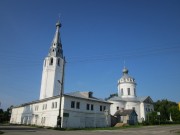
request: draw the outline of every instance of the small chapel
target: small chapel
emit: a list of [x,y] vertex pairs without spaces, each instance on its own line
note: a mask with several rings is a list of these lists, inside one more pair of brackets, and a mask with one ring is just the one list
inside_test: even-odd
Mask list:
[[[138,122],[142,123],[141,122],[147,119],[147,114],[153,111],[154,111],[153,100],[149,97],[151,96],[137,97],[136,92],[136,84],[135,79],[128,74],[129,71],[128,70],[125,66],[122,71],[122,76],[118,81],[118,95],[107,100],[112,103],[110,107],[110,114],[113,116],[118,117],[118,119],[116,122],[120,123],[121,122],[131,124],[131,123],[134,124]],[[123,117],[126,116],[128,115],[129,118],[125,117],[127,118]],[[128,114],[130,111],[132,115]]]

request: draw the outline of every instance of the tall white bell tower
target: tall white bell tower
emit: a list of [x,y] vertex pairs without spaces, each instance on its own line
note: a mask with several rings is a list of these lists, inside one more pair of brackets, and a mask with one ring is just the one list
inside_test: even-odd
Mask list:
[[60,32],[59,32],[61,25],[60,21],[59,20],[56,24],[56,30],[51,46],[47,57],[45,57],[43,67],[42,78],[41,83],[40,98],[38,99],[43,99],[54,96],[59,95],[60,95],[60,91],[64,89],[62,87],[63,81],[64,74],[63,76],[64,70],[65,58],[63,57],[63,53],[61,41],[60,36]]

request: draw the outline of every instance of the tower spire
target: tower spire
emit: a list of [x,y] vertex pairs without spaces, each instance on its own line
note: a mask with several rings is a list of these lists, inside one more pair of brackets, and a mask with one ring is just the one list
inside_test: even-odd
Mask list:
[[48,56],[60,57],[63,58],[63,54],[61,41],[60,34],[60,30],[61,24],[59,19],[58,22],[56,24],[56,31],[51,45]]

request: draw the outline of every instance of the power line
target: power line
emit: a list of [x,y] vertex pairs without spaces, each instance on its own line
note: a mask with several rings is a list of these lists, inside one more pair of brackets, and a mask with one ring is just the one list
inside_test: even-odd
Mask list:
[[[70,57],[68,58],[67,56],[68,61],[67,64],[79,63],[98,62],[110,61],[122,59],[132,59],[147,56],[162,55],[163,53],[167,55],[168,54],[173,53],[179,53],[180,51],[180,46],[173,46],[169,47],[169,46],[167,47],[163,47],[145,48],[139,48],[131,50],[122,50],[120,53],[114,52],[103,54],[93,55],[89,56],[85,56],[79,57],[81,56]],[[1,53],[0,56],[2,59],[1,63],[0,68],[10,68],[10,67],[14,68],[16,66],[11,66],[15,64],[17,66],[19,65],[25,67],[31,67],[38,66],[43,64],[43,60],[42,58],[38,59],[34,59],[34,56],[25,55],[17,54],[15,53],[10,55],[6,53]]]
[[97,61],[106,61],[118,59],[131,58],[136,58],[144,56],[148,56],[160,54],[164,53],[168,54],[172,52],[174,53],[176,52],[180,52],[180,46],[174,46],[172,47],[157,48],[145,49],[147,50],[143,49],[133,50],[127,51],[123,51],[119,54],[108,54],[98,55],[90,56],[86,56],[82,58],[80,57],[76,58],[76,57],[72,58],[68,58],[71,60],[68,63],[86,62]]

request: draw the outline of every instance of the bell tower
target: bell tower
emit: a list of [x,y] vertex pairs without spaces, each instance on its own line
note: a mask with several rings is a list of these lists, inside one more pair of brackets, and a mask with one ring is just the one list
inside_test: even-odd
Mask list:
[[45,57],[43,67],[42,76],[40,94],[40,98],[38,99],[43,99],[54,96],[59,95],[61,90],[62,90],[63,78],[64,66],[65,62],[65,58],[63,57],[63,53],[61,41],[60,36],[60,30],[61,24],[59,20],[56,24],[56,31],[52,42],[50,47],[49,52],[47,57]]

